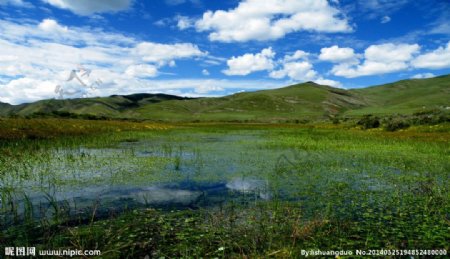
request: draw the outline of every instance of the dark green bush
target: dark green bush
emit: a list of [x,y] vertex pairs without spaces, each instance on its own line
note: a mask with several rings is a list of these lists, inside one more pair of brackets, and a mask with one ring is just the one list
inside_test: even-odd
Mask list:
[[431,109],[433,110],[429,110],[417,112],[413,114],[412,119],[412,123],[416,125],[424,125],[437,124],[441,123],[450,122],[450,111],[441,109]]
[[364,115],[356,124],[362,126],[363,129],[367,129],[376,128],[380,127],[381,123],[380,122],[380,118],[370,115]]
[[336,117],[332,118],[332,123],[336,125],[339,124],[340,124],[340,119]]
[[390,119],[386,121],[384,128],[388,131],[394,131],[407,128],[411,125],[410,124],[406,119],[398,118],[393,118],[395,119]]

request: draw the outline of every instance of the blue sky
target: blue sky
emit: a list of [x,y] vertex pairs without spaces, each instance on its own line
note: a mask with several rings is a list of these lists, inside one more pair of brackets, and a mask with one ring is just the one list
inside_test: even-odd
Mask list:
[[[0,0],[0,101],[15,104],[51,98],[73,98],[138,93],[163,93],[187,96],[219,96],[244,91],[276,88],[299,82],[312,81],[341,88],[356,88],[413,78],[426,78],[450,73],[450,2],[446,0],[355,0],[233,0],[227,1],[181,0],[140,1],[136,0]],[[77,77],[70,76],[73,69]]]

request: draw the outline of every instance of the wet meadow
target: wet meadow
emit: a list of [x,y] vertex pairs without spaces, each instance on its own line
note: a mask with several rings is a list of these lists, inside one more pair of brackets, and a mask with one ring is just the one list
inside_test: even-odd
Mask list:
[[376,129],[364,130],[354,125],[312,124],[253,124],[207,123],[163,124],[145,122],[48,119],[0,119],[0,245],[5,246],[31,246],[44,249],[100,249],[104,258],[237,257],[297,257],[301,250],[410,249],[449,249],[450,233],[450,125],[419,126],[393,132]]

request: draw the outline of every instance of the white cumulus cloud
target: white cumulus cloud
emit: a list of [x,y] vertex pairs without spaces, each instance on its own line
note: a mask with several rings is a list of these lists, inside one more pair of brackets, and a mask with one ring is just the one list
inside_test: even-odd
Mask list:
[[323,78],[314,68],[312,63],[308,59],[310,53],[300,50],[296,50],[292,55],[286,55],[282,58],[275,60],[276,53],[271,48],[267,48],[258,53],[254,54],[248,53],[238,57],[233,57],[227,61],[228,69],[223,71],[227,75],[247,75],[256,71],[268,71],[269,78],[278,79],[288,78],[292,84],[292,82],[298,82],[313,81],[319,84],[324,84],[336,87],[342,87],[342,83],[332,80]]
[[332,86],[335,87],[342,87],[342,84],[340,82],[329,79],[324,78],[315,70],[313,65],[308,59],[310,53],[301,50],[297,50],[294,54],[290,55],[285,55],[283,59],[277,60],[278,68],[271,71],[268,75],[272,78],[277,79],[289,78],[292,82],[299,82],[312,81],[319,84]]
[[381,62],[405,62],[411,60],[414,54],[418,52],[421,47],[417,44],[401,44],[385,43],[387,44],[376,45],[372,45],[368,47],[365,51],[365,56],[366,60]]
[[62,26],[57,23],[57,21],[50,19],[45,19],[37,26],[42,30],[51,33],[64,33],[68,32],[68,28],[66,26]]
[[227,61],[228,68],[222,72],[227,75],[247,75],[253,72],[259,71],[270,70],[274,67],[273,60],[275,53],[271,48],[267,48],[256,54],[252,54],[248,53],[243,55],[244,56],[233,57]]
[[132,77],[144,78],[149,77],[156,77],[158,73],[158,71],[157,67],[153,65],[144,64],[140,64],[138,65],[132,65],[127,68],[125,72],[125,74],[126,74]]
[[323,85],[330,86],[338,88],[343,88],[343,86],[341,82],[333,80],[327,79],[325,79],[321,77],[312,81],[318,84]]
[[331,72],[335,75],[350,78],[396,72],[404,70],[409,68],[410,62],[419,51],[420,47],[418,44],[401,44],[385,43],[387,44],[375,45],[371,45],[365,50],[363,63],[357,64],[342,63],[334,66]]
[[411,77],[413,79],[423,79],[435,77],[435,76],[437,76],[432,73],[420,73],[422,74],[417,74]]
[[144,61],[152,62],[156,62],[163,63],[168,62],[174,59],[178,59],[187,58],[206,55],[206,53],[202,52],[196,45],[189,43],[166,44],[162,44],[149,42],[142,42],[137,45],[135,49],[135,53],[143,58]]
[[337,81],[329,79],[326,79],[319,75],[319,73],[313,69],[313,65],[307,61],[299,61],[295,62],[290,62],[284,63],[280,69],[270,72],[269,77],[276,79],[280,79],[288,77],[290,79],[295,82],[299,82],[312,81],[318,84],[331,86],[336,87],[342,87],[341,83]]
[[302,61],[300,62],[290,62],[283,64],[283,67],[279,70],[272,71],[270,74],[270,77],[279,79],[281,78],[288,77],[295,80],[300,81],[310,81],[317,77],[317,72],[312,69],[313,68],[312,64],[306,61]]
[[281,38],[290,33],[300,31],[310,31],[326,33],[347,32],[351,32],[352,29],[347,20],[339,10],[329,4],[327,0],[267,0],[263,1],[257,0],[242,0],[235,9],[229,10],[208,11],[204,13],[202,19],[198,20],[195,25],[198,31],[206,31],[210,32],[209,37],[210,41],[233,42],[243,42],[252,40],[256,40],[260,41],[277,39]]
[[357,56],[352,48],[340,48],[339,46],[335,45],[334,46],[327,48],[322,48],[319,57],[320,60],[333,62],[334,63],[346,63],[358,61]]
[[438,69],[446,68],[450,68],[450,42],[448,42],[446,46],[437,48],[437,49],[427,53],[420,55],[413,60],[412,63],[413,67],[417,68]]

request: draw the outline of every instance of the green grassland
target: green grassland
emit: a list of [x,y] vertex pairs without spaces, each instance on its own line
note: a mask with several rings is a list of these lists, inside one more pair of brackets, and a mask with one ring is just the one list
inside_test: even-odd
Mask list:
[[27,116],[36,117],[40,116],[73,117],[80,116],[104,119],[109,118],[121,118],[172,122],[177,121],[202,121],[273,122],[318,120],[339,117],[356,117],[367,114],[383,116],[395,114],[403,114],[408,115],[419,112],[438,109],[448,110],[450,95],[450,75],[424,79],[405,80],[389,84],[359,89],[344,90],[320,85],[310,82],[277,89],[240,93],[218,98],[188,98],[159,94],[138,94],[126,96],[115,96],[100,98],[56,100],[47,100],[15,106],[0,104],[0,116]]
[[[227,258],[260,257],[298,258],[302,249],[339,250],[372,249],[450,249],[450,162],[450,128],[448,124],[416,126],[392,132],[376,129],[363,130],[354,125],[318,123],[305,125],[299,124],[249,124],[197,123],[159,124],[117,121],[93,121],[53,119],[0,119],[0,191],[2,196],[0,246],[35,246],[39,249],[101,249],[104,258],[182,257],[186,258],[211,257]],[[241,192],[230,189],[221,195],[229,198],[206,197],[210,202],[184,208],[161,208],[150,205],[133,207],[134,200],[126,200],[129,207],[104,214],[95,201],[86,215],[73,217],[67,203],[48,197],[50,205],[44,213],[45,217],[35,218],[40,212],[32,209],[32,202],[26,202],[23,212],[13,198],[21,197],[20,190],[27,191],[27,182],[36,178],[35,184],[47,188],[69,188],[88,185],[112,187],[116,184],[150,185],[155,183],[180,181],[201,184],[232,181],[238,177],[249,179],[265,179],[270,194],[267,199],[258,198],[254,192]],[[320,100],[323,89],[312,88]],[[139,154],[163,154],[159,156],[139,156]],[[237,168],[225,171],[231,164]]]

